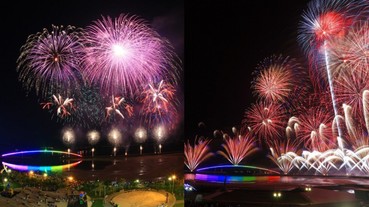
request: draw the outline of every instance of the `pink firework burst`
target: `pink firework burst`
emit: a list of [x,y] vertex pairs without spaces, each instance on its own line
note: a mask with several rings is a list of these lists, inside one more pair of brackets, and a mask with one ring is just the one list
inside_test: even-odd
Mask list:
[[146,24],[144,20],[134,16],[125,15],[121,14],[118,18],[104,17],[96,21],[86,29],[86,33],[85,44],[87,45],[86,56],[84,60],[85,69],[85,75],[90,82],[98,82],[102,90],[109,94],[115,94],[120,93],[133,95],[137,91],[141,90],[147,83],[155,80],[159,77],[167,77],[168,80],[175,81],[178,75],[177,72],[179,65],[170,43],[162,37]]
[[270,140],[268,139],[275,139],[282,136],[284,132],[284,127],[287,122],[287,118],[284,109],[280,105],[269,103],[261,102],[252,105],[250,109],[245,112],[245,116],[243,122],[243,127],[250,127],[250,129],[258,138],[260,143],[262,139]]
[[237,136],[233,138],[227,137],[225,137],[225,143],[221,145],[224,149],[224,151],[218,151],[219,154],[223,156],[230,162],[234,165],[237,165],[248,156],[255,152],[256,152],[257,149],[255,145],[255,138],[249,135],[243,136],[239,135],[237,138]]
[[184,145],[184,151],[185,159],[184,163],[192,173],[198,166],[200,164],[205,160],[211,156],[213,155],[210,151],[209,153],[209,148],[208,146],[211,140],[207,139],[198,139],[196,138],[193,146],[190,144],[189,139]]
[[305,92],[309,86],[305,84],[305,87],[302,87],[303,83],[307,82],[305,70],[293,59],[289,57],[277,56],[274,55],[268,58],[267,58],[258,65],[256,77],[253,82],[252,88],[254,89],[254,93],[259,97],[268,102],[274,102],[276,101],[283,102],[287,99],[293,96],[293,92],[298,91],[300,96],[303,95],[302,90],[299,90],[299,88],[303,88]]
[[55,96],[57,95],[53,95],[52,97],[52,101],[44,103],[41,103],[42,109],[46,109],[51,110],[49,109],[54,108],[56,112],[56,115],[61,118],[64,118],[71,115],[71,111],[75,109],[75,108],[73,104],[74,99],[70,98],[63,99],[61,95]]
[[119,116],[123,119],[125,118],[124,113],[128,113],[127,114],[129,117],[133,115],[133,108],[131,105],[127,104],[124,97],[114,96],[112,96],[111,101],[111,105],[107,107],[105,107],[106,112],[106,116],[105,118],[107,119],[113,115],[115,115],[115,114]]
[[52,25],[52,30],[50,31],[45,28],[43,31],[29,36],[26,43],[22,46],[20,55],[17,61],[17,69],[19,73],[19,79],[28,91],[35,89],[36,93],[43,98],[48,97],[52,94],[61,94],[70,95],[71,91],[76,89],[80,85],[81,77],[80,71],[82,71],[81,62],[84,56],[83,47],[80,37],[82,33],[80,29],[72,26],[60,27]]
[[325,107],[312,107],[308,109],[303,113],[298,116],[300,122],[300,126],[298,131],[297,136],[307,149],[312,150],[316,150],[322,152],[332,148],[336,147],[336,137],[333,136],[332,131],[332,122],[334,117],[330,111],[327,111]]

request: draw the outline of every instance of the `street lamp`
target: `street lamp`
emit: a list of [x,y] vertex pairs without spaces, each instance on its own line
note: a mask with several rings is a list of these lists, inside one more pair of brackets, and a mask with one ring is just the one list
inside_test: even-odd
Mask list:
[[3,190],[5,190],[6,184],[8,181],[7,177],[6,179],[5,177],[3,180]]
[[113,150],[114,152],[114,158],[116,155],[117,148],[115,146]]
[[143,148],[141,144],[140,147],[140,155],[142,155]]
[[274,192],[273,195],[274,198],[280,198],[282,196],[281,192]]
[[94,153],[95,149],[93,148],[91,149],[92,157],[94,157]]
[[172,190],[171,191],[173,195],[174,187],[174,181],[176,178],[176,176],[174,175],[171,176],[167,179],[170,181],[172,181],[172,187],[171,185]]
[[159,154],[161,154],[162,145],[160,143],[159,146]]
[[73,182],[74,178],[71,176],[69,176],[68,179],[69,182]]

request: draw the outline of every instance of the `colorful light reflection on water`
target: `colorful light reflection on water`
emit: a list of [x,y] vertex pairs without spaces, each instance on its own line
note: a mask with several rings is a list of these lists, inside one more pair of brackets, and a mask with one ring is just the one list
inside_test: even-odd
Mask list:
[[[210,182],[217,183],[243,183],[266,182],[279,182],[281,178],[279,175],[279,172],[269,169],[254,166],[238,165],[219,165],[217,166],[213,166],[201,168],[196,170],[197,174],[185,174],[185,180],[190,180]],[[245,173],[251,173],[259,172],[259,175],[245,175]],[[243,174],[234,174],[241,172]],[[265,175],[267,173],[270,175]]]
[[242,183],[249,182],[276,182],[280,181],[280,176],[249,176],[229,175],[221,175],[201,174],[186,174],[185,176],[185,180],[191,180],[202,181],[220,183],[231,183],[244,182]]
[[83,161],[79,161],[69,164],[53,166],[39,166],[21,165],[13,164],[5,162],[2,162],[2,164],[9,167],[10,168],[21,171],[43,171],[48,172],[46,171],[56,172],[65,170],[75,166],[81,163]]

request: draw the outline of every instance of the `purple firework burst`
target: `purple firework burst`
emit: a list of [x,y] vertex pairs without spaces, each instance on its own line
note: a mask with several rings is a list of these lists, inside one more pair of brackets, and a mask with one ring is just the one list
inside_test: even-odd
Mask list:
[[98,82],[102,91],[109,94],[121,94],[132,95],[154,80],[164,78],[172,81],[176,81],[178,65],[173,49],[169,42],[163,38],[156,32],[146,24],[144,20],[137,17],[122,14],[117,18],[112,18],[108,16],[96,21],[86,29],[86,57],[84,60],[86,78],[91,82]]
[[84,56],[83,49],[80,39],[82,32],[82,30],[73,26],[69,26],[65,27],[52,25],[52,30],[50,31],[45,28],[43,31],[29,36],[26,42],[21,49],[21,53],[17,61],[17,70],[19,73],[19,79],[27,90],[31,91],[35,89],[36,94],[44,98],[50,96],[50,94],[62,94],[66,96],[80,84],[81,80],[80,70],[81,72],[81,61]]

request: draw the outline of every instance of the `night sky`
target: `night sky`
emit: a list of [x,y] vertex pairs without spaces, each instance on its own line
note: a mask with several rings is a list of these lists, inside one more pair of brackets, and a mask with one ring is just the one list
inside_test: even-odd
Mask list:
[[[185,17],[186,26],[185,31],[186,64],[185,77],[185,137],[192,140],[196,135],[209,137],[213,137],[213,131],[217,129],[229,132],[233,126],[240,126],[245,111],[256,100],[250,88],[253,77],[252,73],[262,60],[274,54],[295,57],[302,65],[307,66],[305,57],[297,41],[298,27],[303,12],[307,7],[308,0],[298,0],[294,1],[282,0],[273,1],[269,0],[251,1],[212,1],[208,0],[189,5],[186,4]],[[200,121],[206,125],[199,126]]]
[[[2,141],[0,145],[0,152],[18,149],[27,149],[51,146],[58,148],[64,148],[61,138],[61,130],[64,126],[52,119],[49,113],[41,109],[36,97],[27,96],[20,83],[17,79],[16,64],[20,48],[26,41],[28,35],[38,32],[45,28],[50,29],[51,25],[72,25],[84,28],[103,15],[115,17],[122,13],[135,14],[147,20],[159,34],[167,38],[174,46],[176,52],[183,61],[184,75],[184,92],[185,100],[184,127],[179,127],[180,135],[182,129],[185,138],[192,138],[196,135],[204,133],[210,137],[215,129],[230,130],[232,126],[240,125],[245,110],[257,99],[252,95],[251,87],[252,73],[259,62],[274,54],[288,55],[299,60],[302,65],[306,65],[306,60],[297,42],[297,36],[298,26],[303,10],[307,8],[308,0],[291,1],[293,0],[230,1],[220,0],[216,1],[206,0],[189,2],[181,0],[166,1],[162,0],[151,1],[147,0],[131,1],[116,0],[92,1],[59,1],[37,1],[20,3],[12,1],[2,7],[1,17],[2,39],[0,59],[1,63],[1,95],[0,136]],[[206,127],[202,129],[198,127],[199,122],[204,122]],[[177,137],[176,144],[180,145],[182,137]],[[80,137],[81,141],[86,137]]]
[[[0,49],[1,53],[0,58],[1,76],[0,87],[1,93],[0,138],[0,153],[12,151],[16,149],[20,150],[31,149],[46,147],[53,147],[56,149],[65,149],[61,137],[62,124],[55,121],[47,111],[42,110],[37,100],[37,97],[31,96],[26,96],[26,92],[22,88],[21,84],[18,80],[18,74],[16,71],[16,61],[19,55],[21,46],[26,42],[28,35],[34,34],[41,31],[44,28],[51,29],[51,25],[71,25],[84,28],[91,24],[94,20],[98,20],[103,16],[117,17],[122,13],[136,15],[144,19],[162,36],[168,39],[173,45],[178,56],[184,61],[184,6],[183,0],[166,1],[162,0],[157,1],[143,0],[136,1],[114,0],[86,1],[55,0],[51,1],[27,1],[23,2],[11,1],[2,6],[1,17],[1,45]],[[86,142],[86,138],[84,134],[76,138],[81,148]],[[106,141],[106,135],[102,135],[101,139]],[[177,141],[177,146],[184,146]],[[175,139],[183,140],[183,136]],[[183,131],[182,123],[179,129]],[[101,146],[105,144],[102,140]]]

